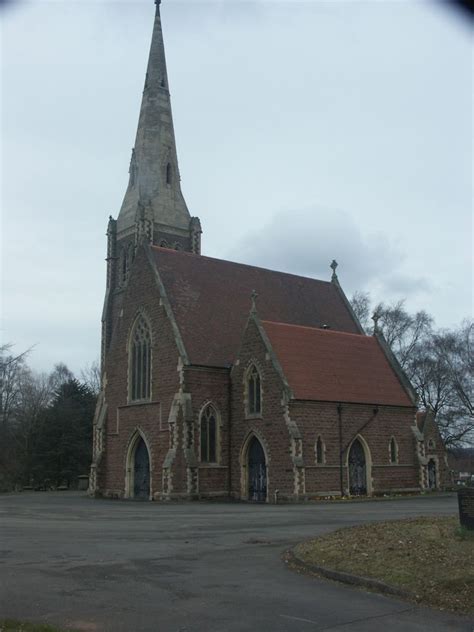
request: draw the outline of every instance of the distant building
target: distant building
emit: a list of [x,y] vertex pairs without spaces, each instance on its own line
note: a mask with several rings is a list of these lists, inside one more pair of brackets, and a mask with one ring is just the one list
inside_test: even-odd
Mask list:
[[201,256],[201,222],[189,213],[181,191],[159,6],[158,2],[136,140],[131,159],[129,185],[117,220],[110,219],[108,228],[107,285],[102,322],[103,385],[94,420],[94,444],[90,483],[91,492],[111,497],[157,499],[223,497],[266,502],[293,501],[339,494],[376,494],[442,487],[446,478],[441,439],[420,422],[414,391],[376,327],[373,337],[365,335],[341,288],[333,261],[331,281],[316,280]]

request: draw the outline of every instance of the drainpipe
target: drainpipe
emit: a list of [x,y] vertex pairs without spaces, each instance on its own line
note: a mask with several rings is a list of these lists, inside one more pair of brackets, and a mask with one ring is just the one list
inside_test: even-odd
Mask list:
[[341,497],[344,496],[343,471],[343,460],[342,437],[342,405],[339,403],[337,406],[338,419],[339,437],[339,462],[340,484],[340,489]]

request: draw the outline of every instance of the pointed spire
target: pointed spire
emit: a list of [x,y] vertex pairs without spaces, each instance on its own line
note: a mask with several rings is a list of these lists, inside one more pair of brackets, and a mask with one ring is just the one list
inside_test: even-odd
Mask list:
[[160,0],[155,0],[156,10],[151,44],[135,144],[132,153],[129,183],[118,219],[118,238],[129,234],[135,227],[138,220],[140,205],[149,207],[155,228],[154,233],[157,240],[168,233],[184,239],[183,248],[191,250],[190,223],[191,219],[181,189],[166,62],[160,12]]

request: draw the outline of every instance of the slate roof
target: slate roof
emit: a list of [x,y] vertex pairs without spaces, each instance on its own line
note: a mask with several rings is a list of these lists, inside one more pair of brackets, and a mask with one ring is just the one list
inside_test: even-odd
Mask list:
[[414,406],[397,377],[379,343],[375,337],[285,324],[281,323],[263,321],[262,325],[267,335],[295,398],[305,400],[362,403],[402,406]]
[[256,289],[259,316],[264,319],[313,327],[320,327],[325,324],[336,330],[358,333],[359,329],[337,287],[332,283],[184,252],[152,246],[151,252],[168,297],[191,364],[211,366],[230,366],[237,355],[251,306],[251,292]]

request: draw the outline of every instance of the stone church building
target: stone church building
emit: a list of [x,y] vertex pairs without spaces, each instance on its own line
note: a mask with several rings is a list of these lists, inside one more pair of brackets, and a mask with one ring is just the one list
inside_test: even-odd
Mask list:
[[[317,280],[202,256],[200,219],[191,217],[181,190],[159,5],[157,1],[151,47],[127,190],[117,220],[110,218],[107,235],[107,281],[102,323],[102,387],[95,415],[90,489],[93,494],[119,498],[168,499],[229,498],[264,502],[295,501],[335,495],[376,494],[442,486],[447,475],[441,439],[433,440],[433,428],[418,418],[415,392],[376,327],[373,336],[365,335],[339,283],[334,262],[330,281]],[[423,429],[430,427],[430,438]]]

